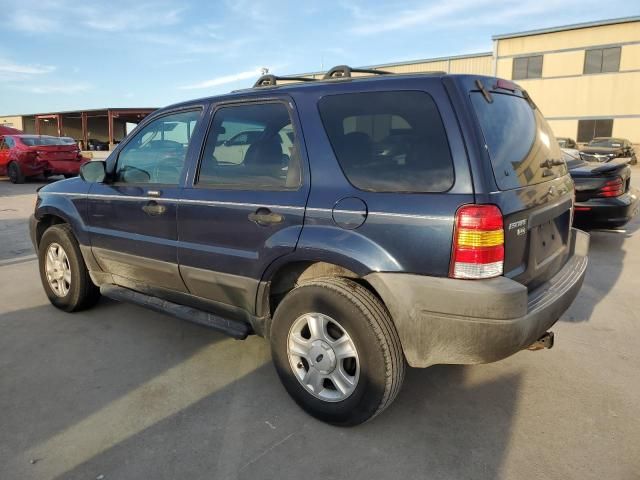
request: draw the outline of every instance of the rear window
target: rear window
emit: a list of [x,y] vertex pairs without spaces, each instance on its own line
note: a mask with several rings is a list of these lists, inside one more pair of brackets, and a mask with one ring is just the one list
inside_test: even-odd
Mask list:
[[69,137],[63,137],[41,136],[22,136],[20,138],[22,143],[27,146],[35,146],[58,145],[71,145],[75,144],[75,140]]
[[502,191],[540,183],[551,180],[567,173],[566,165],[563,160],[562,152],[547,122],[537,109],[533,109],[527,100],[521,97],[506,94],[492,93],[492,103],[488,102],[481,92],[471,92],[471,100],[485,139],[497,185]]
[[334,152],[345,175],[352,185],[361,190],[380,192],[442,192],[450,189],[454,181],[454,169],[444,126],[434,101],[428,93],[413,91],[397,92],[378,92],[334,95],[325,97],[319,101],[320,115]]

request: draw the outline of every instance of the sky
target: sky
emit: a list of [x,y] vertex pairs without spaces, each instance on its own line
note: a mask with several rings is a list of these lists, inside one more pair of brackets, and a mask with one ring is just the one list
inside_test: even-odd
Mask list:
[[380,1],[248,0],[112,0],[108,1],[34,0],[0,0],[0,115],[21,114],[108,107],[159,107],[180,101],[213,95],[251,86],[263,68],[280,75],[316,71],[342,64],[359,66],[461,54],[491,51],[491,35],[598,20],[640,15],[640,5],[637,0],[536,0],[478,0]]

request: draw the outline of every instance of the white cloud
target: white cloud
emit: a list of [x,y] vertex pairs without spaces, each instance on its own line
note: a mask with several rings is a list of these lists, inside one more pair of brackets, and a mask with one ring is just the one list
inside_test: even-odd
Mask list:
[[261,69],[259,68],[258,68],[229,75],[220,76],[212,79],[189,85],[178,87],[181,89],[189,90],[194,89],[203,89],[231,83],[242,80],[245,80],[253,78],[257,79],[261,74]]
[[37,33],[50,32],[58,30],[59,24],[55,19],[42,15],[40,11],[35,10],[31,11],[27,10],[18,10],[9,15],[10,20],[9,25],[15,29],[31,33]]
[[94,7],[84,9],[82,22],[91,29],[111,32],[154,29],[177,24],[181,21],[181,16],[184,10],[183,8],[176,8],[166,9],[161,5],[153,5],[146,3],[141,4],[135,4],[119,11],[111,8],[103,9],[99,9]]
[[33,86],[21,88],[23,90],[35,94],[73,94],[83,92],[91,89],[92,88],[89,84],[80,83],[78,84],[63,84],[43,85]]
[[[507,22],[533,15],[550,14],[571,4],[578,4],[578,0],[567,0],[560,2],[553,0],[539,0],[535,2],[523,2],[519,0],[441,0],[412,8],[399,9],[395,6],[382,8],[373,13],[352,3],[344,3],[341,7],[350,13],[355,24],[350,30],[353,34],[362,35],[370,35],[413,28],[420,26],[426,27],[437,28],[458,26],[503,25]],[[592,4],[591,0],[579,0],[584,4]]]
[[55,66],[31,65],[22,65],[7,61],[0,60],[0,76],[4,74],[32,75],[46,74],[55,70]]

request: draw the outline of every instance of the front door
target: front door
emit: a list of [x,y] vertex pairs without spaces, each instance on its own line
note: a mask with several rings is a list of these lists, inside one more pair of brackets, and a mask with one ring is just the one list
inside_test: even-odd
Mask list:
[[190,147],[190,141],[198,120],[202,114],[202,109],[169,113],[151,121],[134,135],[119,152],[112,181],[93,185],[88,196],[88,220],[93,254],[102,269],[112,274],[117,284],[144,291],[160,288],[178,291],[186,290],[178,272],[176,218],[181,184]]
[[[191,294],[216,302],[254,312],[258,284],[267,266],[277,258],[294,250],[302,228],[309,184],[306,164],[303,160],[298,124],[292,105],[288,99],[252,103],[219,105],[215,110],[198,169],[188,179],[178,211],[178,255],[182,277]],[[228,147],[228,140],[242,132],[253,132],[246,137],[249,144],[241,156]]]

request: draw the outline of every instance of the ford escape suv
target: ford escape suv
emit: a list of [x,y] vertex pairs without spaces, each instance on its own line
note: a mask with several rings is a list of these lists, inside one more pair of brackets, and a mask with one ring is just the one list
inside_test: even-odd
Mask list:
[[250,89],[165,107],[144,120],[105,160],[84,164],[79,178],[56,182],[39,190],[30,232],[38,254],[43,287],[54,306],[70,312],[93,306],[100,295],[133,303],[212,327],[240,340],[253,333],[269,339],[276,371],[293,399],[311,415],[336,425],[358,425],[389,407],[401,388],[406,364],[415,368],[439,364],[476,364],[497,361],[524,349],[552,345],[551,327],[574,300],[582,284],[587,264],[588,235],[572,227],[574,189],[561,151],[547,123],[526,92],[512,82],[484,76],[435,74],[394,75],[336,66],[321,80],[264,76]]

